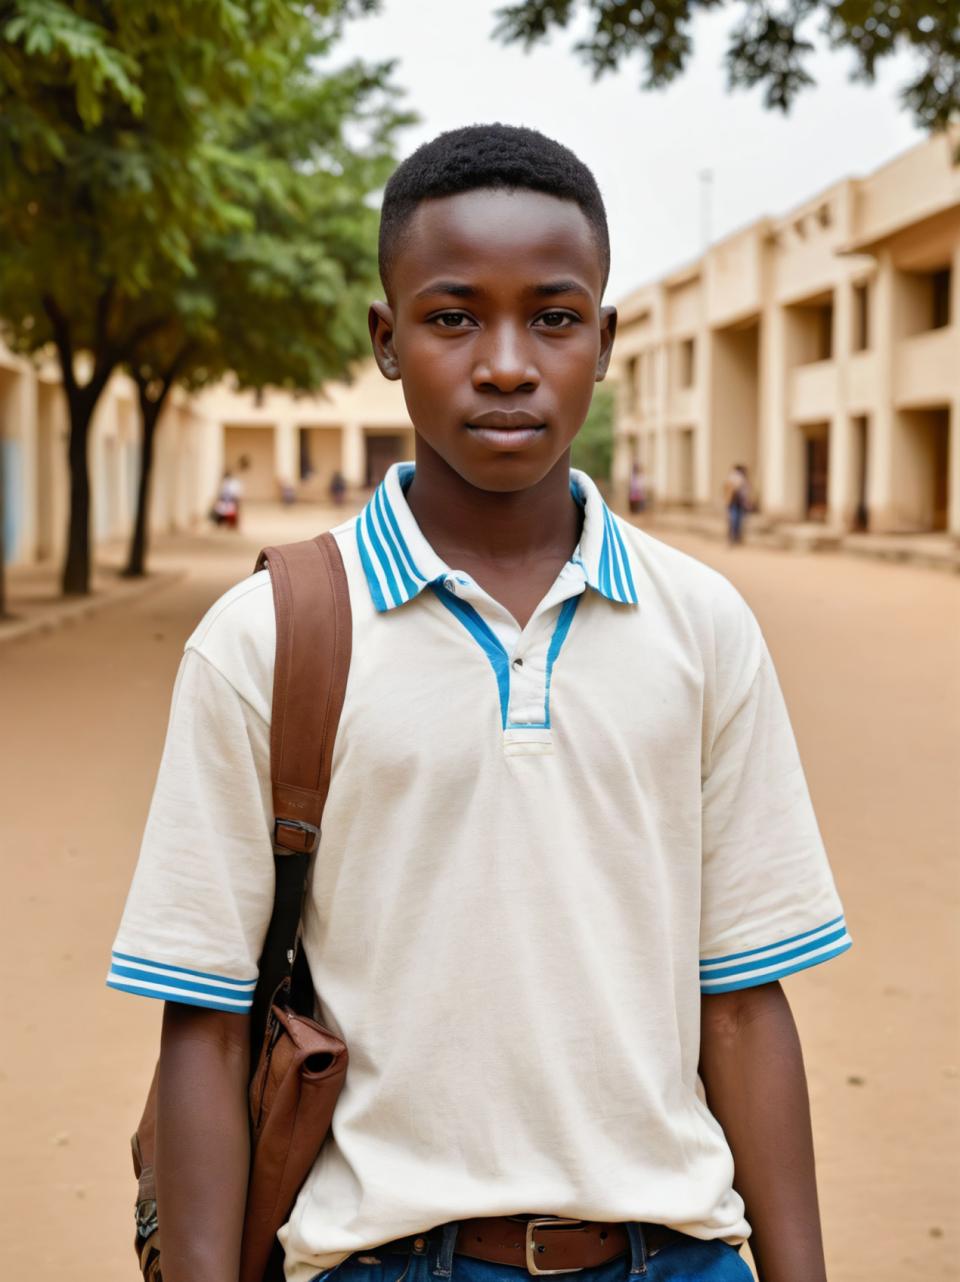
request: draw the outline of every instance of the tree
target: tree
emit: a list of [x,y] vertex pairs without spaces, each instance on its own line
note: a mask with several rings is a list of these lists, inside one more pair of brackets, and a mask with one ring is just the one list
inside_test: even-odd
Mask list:
[[581,429],[574,441],[571,453],[571,465],[583,471],[599,482],[610,481],[612,468],[614,425],[614,393],[612,388],[605,384],[598,384],[595,389],[589,412]]
[[171,283],[192,277],[194,250],[209,238],[249,233],[255,226],[247,205],[253,174],[224,149],[223,126],[252,104],[283,98],[289,77],[302,77],[319,40],[330,39],[347,8],[372,8],[371,2],[286,3],[280,0],[81,0],[0,0],[0,318],[12,348],[33,355],[55,346],[69,410],[70,516],[62,588],[69,593],[87,593],[90,568],[88,442],[93,413],[110,377],[169,326],[169,310],[153,304],[171,296]]
[[730,87],[763,86],[765,106],[787,111],[801,91],[816,82],[808,69],[815,49],[810,37],[817,27],[832,48],[852,50],[855,62],[852,78],[873,82],[879,63],[904,48],[914,53],[918,71],[902,90],[902,99],[921,127],[942,130],[960,110],[960,0],[582,0],[520,0],[499,9],[496,34],[506,42],[520,42],[528,49],[547,38],[555,28],[565,29],[584,8],[589,15],[590,31],[574,46],[598,78],[636,55],[642,61],[644,88],[661,88],[685,70],[692,48],[691,25],[700,12],[726,6],[739,15],[730,35],[725,61]]
[[149,304],[154,314],[165,314],[165,324],[139,342],[126,367],[137,386],[142,428],[141,462],[136,519],[125,574],[136,577],[145,573],[151,472],[156,431],[164,404],[175,384],[194,391],[230,373],[238,387],[260,389],[270,384],[306,392],[348,372],[351,363],[367,350],[366,305],[376,280],[376,214],[367,198],[383,184],[395,162],[394,139],[397,129],[413,119],[397,110],[388,67],[356,64],[319,76],[316,61],[327,45],[302,50],[301,74],[288,76],[283,93],[253,103],[221,122],[220,145],[228,167],[221,177],[223,185],[239,185],[251,220],[248,228],[205,236],[194,252],[192,273]]

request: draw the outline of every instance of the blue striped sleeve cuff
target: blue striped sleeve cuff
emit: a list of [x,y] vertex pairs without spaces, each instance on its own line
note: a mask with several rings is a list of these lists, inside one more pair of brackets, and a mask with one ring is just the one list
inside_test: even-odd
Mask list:
[[247,980],[234,979],[113,952],[106,985],[117,990],[179,1003],[233,1013],[244,1014],[251,1009],[257,977]]
[[774,981],[837,956],[851,947],[852,942],[845,925],[844,918],[840,916],[814,929],[770,945],[700,962],[700,986],[703,993],[717,993],[733,991]]

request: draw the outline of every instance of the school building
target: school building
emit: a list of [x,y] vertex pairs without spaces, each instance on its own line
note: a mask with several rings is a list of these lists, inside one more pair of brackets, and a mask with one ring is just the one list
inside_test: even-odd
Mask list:
[[224,383],[198,397],[199,409],[217,425],[221,451],[218,465],[241,476],[246,499],[275,499],[282,485],[292,485],[298,496],[306,500],[327,498],[334,475],[338,472],[350,489],[377,485],[393,462],[414,457],[413,429],[406,412],[399,383],[385,380],[371,359],[360,363],[351,382],[328,383],[320,395],[296,396],[288,392],[268,390],[259,395],[234,392]]
[[[3,480],[3,528],[5,561],[11,565],[62,560],[65,545],[69,487],[67,455],[68,413],[56,362],[50,359],[37,366],[13,354],[0,342],[0,470]],[[140,422],[135,384],[119,375],[112,380],[98,406],[90,435],[91,535],[94,543],[130,535],[135,512],[139,467]],[[211,453],[215,447],[208,425],[189,396],[173,393],[156,438],[153,490],[152,523],[154,531],[185,529],[210,505],[202,477],[216,465]]]
[[[960,166],[954,160],[960,129],[950,135],[933,137],[865,178],[843,180],[783,217],[765,218],[713,245],[694,263],[634,292],[622,302],[612,373],[618,387],[614,462],[615,490],[623,497],[633,461],[643,463],[658,505],[706,511],[721,509],[724,478],[733,462],[746,464],[761,512],[770,523],[815,523],[830,531],[946,532],[960,539]],[[337,472],[352,489],[376,484],[393,461],[413,454],[413,435],[399,384],[384,381],[370,360],[359,364],[350,382],[329,384],[317,395],[237,393],[226,382],[195,397],[174,393],[158,430],[151,519],[154,533],[188,528],[207,514],[225,468],[240,474],[248,501],[276,499],[285,486],[306,500],[326,497]],[[34,365],[0,346],[0,430],[5,558],[10,563],[60,562],[67,513],[66,408],[55,361]],[[136,498],[140,428],[134,387],[118,374],[101,398],[90,437],[92,531],[95,542],[129,536]]]
[[759,508],[771,523],[817,522],[844,532],[946,532],[960,539],[960,165],[956,160],[960,131],[931,138],[867,177],[841,181],[782,217],[766,217],[712,245],[698,260],[634,292],[620,304],[620,325],[612,370],[617,383],[614,480],[622,496],[634,461],[644,465],[655,500],[668,508],[721,509],[724,479],[734,463],[746,464]]
[[[384,381],[371,360],[360,365],[349,383],[329,383],[319,395],[298,396],[285,392],[237,393],[225,382],[194,398],[175,391],[164,411],[156,437],[150,524],[154,533],[185,531],[207,515],[226,468],[241,476],[246,501],[276,500],[284,484],[305,500],[327,497],[336,471],[352,489],[377,484],[392,462],[413,455],[413,433],[398,384]],[[69,485],[67,462],[68,416],[55,360],[36,365],[15,356],[0,343],[0,448],[2,452],[4,553],[7,564],[59,563],[64,553]],[[129,537],[134,519],[139,471],[140,424],[135,385],[120,373],[111,380],[96,410],[90,436],[91,530],[94,543]]]

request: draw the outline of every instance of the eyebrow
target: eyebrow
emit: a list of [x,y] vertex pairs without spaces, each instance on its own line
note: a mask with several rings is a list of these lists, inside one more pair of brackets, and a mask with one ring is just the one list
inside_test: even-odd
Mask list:
[[[460,282],[443,280],[430,283],[414,296],[419,299],[439,294],[461,298],[473,298],[482,296],[483,291],[473,286]],[[589,297],[589,292],[584,286],[573,280],[563,279],[535,285],[529,292],[539,297],[551,297],[567,294],[577,294]]]
[[588,296],[589,292],[584,286],[573,280],[558,280],[537,285],[533,292],[537,295],[543,297],[550,297],[565,294],[577,294]]
[[415,298],[421,298],[439,294],[449,295],[466,298],[476,297],[481,292],[474,287],[460,282],[442,280],[433,282],[416,293]]

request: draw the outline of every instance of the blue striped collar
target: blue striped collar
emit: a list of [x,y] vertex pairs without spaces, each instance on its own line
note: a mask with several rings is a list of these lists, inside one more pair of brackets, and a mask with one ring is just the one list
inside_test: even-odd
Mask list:
[[[375,609],[382,613],[410,601],[427,586],[443,582],[452,571],[425,539],[406,501],[405,489],[413,475],[413,463],[394,464],[356,520],[356,530],[359,553]],[[571,470],[571,489],[585,512],[580,544],[572,559],[581,566],[588,585],[609,600],[622,604],[639,604],[635,580],[637,567],[618,526],[617,518],[611,513],[593,481],[583,472]]]

